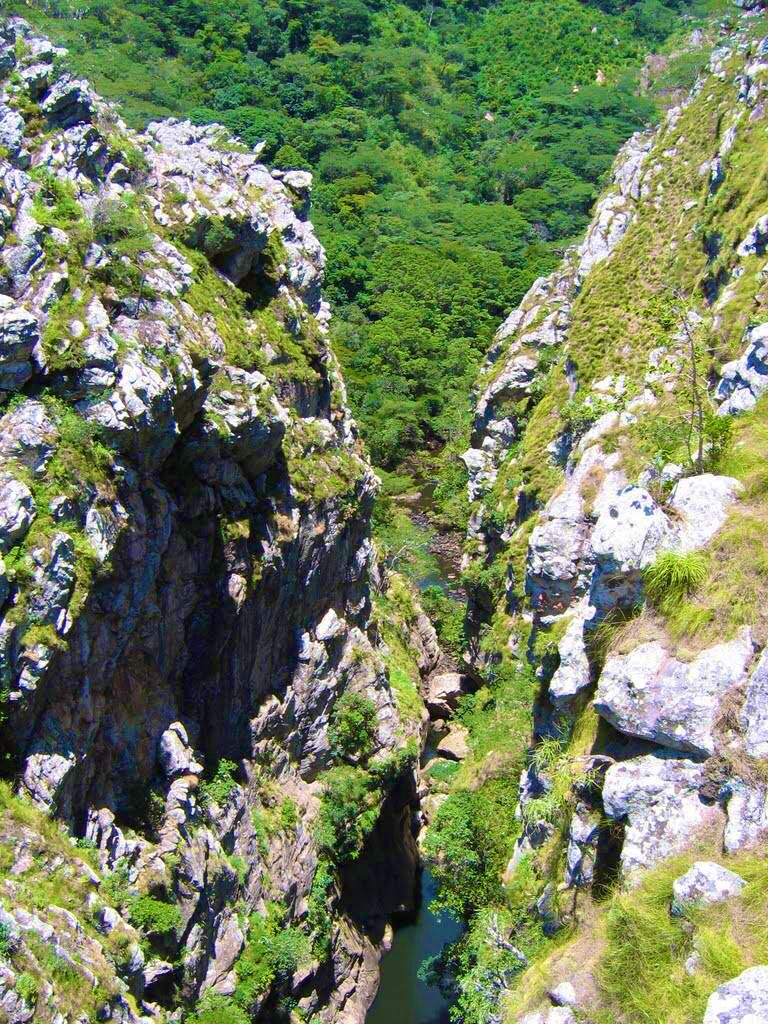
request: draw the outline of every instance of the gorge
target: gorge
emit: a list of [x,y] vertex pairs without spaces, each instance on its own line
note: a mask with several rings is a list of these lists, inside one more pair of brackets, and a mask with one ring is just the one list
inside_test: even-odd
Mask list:
[[[375,182],[372,135],[336,157],[358,181],[342,194],[330,158],[318,157],[318,185],[289,141],[257,143],[234,120],[268,136],[279,108],[198,107],[129,127],[114,99],[126,71],[121,32],[152,41],[155,12],[124,6],[131,28],[111,22],[110,5],[12,4],[0,27],[0,1022],[23,1023],[348,1024],[757,1024],[768,1019],[768,730],[766,505],[768,234],[768,18],[759,0],[698,5],[562,2],[549,27],[578,26],[561,61],[576,83],[501,98],[499,81],[516,72],[482,32],[526,32],[545,7],[510,4],[439,10],[373,6],[376,32],[388,18],[438,65],[451,30],[470,41],[480,80],[517,156],[484,137],[477,165],[504,179],[503,195],[470,199],[434,223],[466,224],[469,250],[434,234],[415,258],[412,222],[395,229],[398,192]],[[348,7],[286,13],[256,4],[211,63],[211,103],[246,63],[262,86],[269,66],[285,109],[287,73],[342,103],[319,66],[375,59]],[[177,35],[163,71],[173,83],[208,37],[192,3],[167,6]],[[262,16],[290,36],[285,56],[231,56]],[[113,36],[115,61],[108,100],[81,74],[102,31]],[[430,555],[430,529],[467,531],[458,578],[454,545]],[[313,225],[312,190],[319,191],[321,232],[339,215],[347,240],[330,232],[327,256]],[[424,109],[406,102],[388,129],[403,133]],[[447,69],[431,85],[441,104],[463,74]],[[358,259],[372,277],[363,290],[341,282]],[[457,169],[443,152],[440,185],[456,196]],[[375,222],[389,241],[373,253],[362,240]],[[417,180],[416,155],[398,138],[392,145]],[[300,19],[319,19],[305,48]],[[542,20],[542,63],[553,60]],[[619,152],[607,170],[608,135]]]

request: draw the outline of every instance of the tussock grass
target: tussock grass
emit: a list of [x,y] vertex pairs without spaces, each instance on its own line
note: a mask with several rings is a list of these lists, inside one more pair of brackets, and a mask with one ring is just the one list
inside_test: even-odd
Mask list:
[[708,568],[707,559],[699,552],[664,552],[658,556],[652,564],[643,572],[645,591],[648,599],[657,607],[663,611],[670,611],[677,607],[683,599],[688,597],[697,590],[707,577]]

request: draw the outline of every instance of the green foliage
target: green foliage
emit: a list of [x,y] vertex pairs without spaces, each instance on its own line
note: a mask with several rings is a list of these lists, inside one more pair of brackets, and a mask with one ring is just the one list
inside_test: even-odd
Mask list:
[[[741,895],[723,904],[690,908],[683,917],[672,917],[669,912],[673,881],[688,868],[696,856],[688,855],[667,861],[644,876],[638,887],[616,895],[609,908],[606,925],[606,946],[599,965],[598,982],[606,1008],[627,1024],[683,1024],[703,1018],[709,994],[750,966],[765,963],[767,948],[764,915],[768,877],[764,858],[744,856],[725,863],[748,881]],[[684,962],[695,948],[701,957],[695,973],[686,971]]]
[[643,575],[645,592],[649,600],[663,612],[673,611],[683,600],[691,595],[705,580],[707,573],[707,560],[701,552],[666,552],[657,556],[653,563],[644,570]]
[[26,1002],[28,1006],[32,1006],[36,1003],[39,992],[39,984],[36,978],[26,972],[19,975],[16,980],[15,991]]
[[[328,293],[337,310],[334,340],[344,364],[354,409],[377,464],[391,465],[428,441],[452,442],[467,424],[469,387],[498,322],[536,277],[553,266],[563,248],[582,230],[618,145],[654,114],[649,100],[637,96],[630,70],[674,27],[676,14],[690,6],[673,0],[597,5],[571,0],[459,0],[446,4],[394,3],[384,7],[376,0],[325,0],[309,5],[286,0],[260,5],[243,0],[151,5],[141,0],[119,0],[82,9],[77,0],[10,0],[12,5],[70,48],[75,69],[92,77],[104,96],[122,99],[134,125],[171,114],[224,125],[248,146],[265,141],[265,158],[284,166],[312,168],[316,178],[314,218],[328,253]],[[119,259],[111,269],[116,285],[135,293],[141,278]],[[209,249],[226,244],[226,225],[216,225]],[[595,83],[598,69],[606,75],[605,85]]]
[[347,690],[335,704],[331,717],[328,733],[329,743],[332,751],[337,758],[351,760],[365,760],[373,753],[375,746],[377,715],[374,703],[363,695]]
[[216,770],[212,778],[204,782],[201,787],[201,794],[204,800],[220,805],[224,804],[229,796],[237,786],[236,778],[238,770],[236,763],[226,759],[221,759],[217,765]]
[[499,902],[502,898],[501,875],[511,854],[512,845],[520,830],[514,815],[517,798],[514,786],[506,779],[496,779],[475,790],[460,789],[450,795],[440,807],[428,831],[425,848],[434,872],[441,885],[435,904],[438,909],[446,909],[460,916],[468,916],[473,910]]
[[209,990],[193,1013],[186,1018],[187,1024],[249,1024],[251,1018],[231,997],[220,995]]
[[450,597],[438,586],[429,586],[422,591],[421,599],[424,610],[435,626],[442,647],[459,659],[463,655],[466,642],[465,631],[465,611],[462,603]]
[[250,918],[247,943],[235,966],[237,984],[233,998],[238,1007],[246,1011],[252,1011],[259,997],[265,993],[274,982],[289,979],[310,956],[310,942],[306,935],[295,927],[286,927],[283,923],[284,913],[278,904],[268,904],[266,915],[255,914]]
[[13,935],[9,926],[4,923],[0,923],[0,958],[7,959],[14,947]]
[[163,901],[149,895],[131,898],[128,905],[130,920],[133,925],[150,936],[158,938],[164,938],[172,936],[181,925],[181,914],[179,908],[174,904]]
[[117,862],[113,871],[104,878],[100,887],[100,894],[107,903],[119,909],[128,905],[131,898],[131,893],[128,868],[124,863]]
[[323,777],[324,786],[322,802],[316,825],[316,836],[320,850],[332,863],[337,864],[356,859],[362,850],[365,839],[375,826],[380,810],[380,796],[369,774],[362,769],[349,766],[341,766],[328,770]]
[[414,522],[404,509],[397,506],[396,502],[383,494],[375,502],[373,516],[373,526],[374,536],[382,560],[386,567],[415,580],[434,578],[438,573],[437,562],[429,547],[432,539],[432,534],[430,530]]

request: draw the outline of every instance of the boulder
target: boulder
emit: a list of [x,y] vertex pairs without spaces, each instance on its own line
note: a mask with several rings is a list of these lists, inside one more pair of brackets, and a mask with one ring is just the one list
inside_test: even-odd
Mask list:
[[601,822],[599,812],[592,810],[583,803],[578,803],[573,813],[569,827],[566,861],[565,882],[568,887],[581,887],[590,885],[593,879]]
[[442,672],[430,677],[427,682],[424,698],[428,711],[433,718],[449,718],[457,706],[460,698],[466,691],[467,678],[459,672]]
[[458,725],[454,725],[450,730],[447,736],[440,741],[437,746],[437,753],[441,756],[450,760],[457,761],[462,761],[469,755],[470,751],[468,740],[468,731],[462,726]]
[[755,758],[768,758],[768,649],[762,655],[748,682],[745,702],[740,715],[740,721],[744,734],[745,752]]
[[195,759],[193,751],[189,742],[186,730],[182,723],[176,722],[164,731],[159,740],[158,757],[162,769],[167,778],[174,778],[181,775],[202,774],[203,768]]
[[699,832],[721,821],[721,812],[716,805],[707,804],[698,793],[705,780],[704,765],[675,757],[671,751],[661,751],[612,765],[606,773],[603,789],[604,812],[610,817],[626,823],[625,837],[621,857],[622,867],[629,878],[684,849]]
[[87,82],[83,80],[74,80],[66,75],[55,83],[41,104],[41,110],[50,122],[61,128],[67,128],[85,122],[91,122],[94,112],[95,98]]
[[558,646],[559,664],[549,683],[549,697],[556,709],[566,712],[571,710],[578,697],[590,687],[592,678],[589,660],[587,654],[584,632],[584,616],[578,613],[569,624]]
[[0,419],[0,458],[16,460],[37,476],[45,467],[55,450],[58,433],[43,402],[30,399],[13,408]]
[[701,756],[712,756],[715,747],[714,728],[723,694],[745,679],[754,651],[749,628],[744,628],[736,639],[705,650],[691,663],[677,660],[657,641],[641,644],[628,654],[609,658],[600,677],[594,705],[597,712],[621,732],[657,743],[663,746]]
[[713,861],[696,861],[688,871],[673,882],[672,914],[677,916],[682,915],[687,907],[698,904],[710,904],[726,900],[738,895],[747,883],[742,877]]
[[670,504],[679,513],[680,521],[676,524],[674,546],[677,551],[687,552],[705,546],[725,522],[729,507],[743,489],[741,483],[734,478],[709,474],[702,474],[678,480],[670,499]]
[[756,966],[748,969],[736,978],[720,986],[709,998],[704,1017],[703,1024],[768,1024],[768,966]]

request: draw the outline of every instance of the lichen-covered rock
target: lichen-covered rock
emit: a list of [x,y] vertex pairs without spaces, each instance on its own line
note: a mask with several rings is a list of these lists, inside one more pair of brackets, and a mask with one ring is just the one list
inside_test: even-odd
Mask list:
[[721,414],[736,414],[753,408],[758,399],[768,388],[768,324],[763,324],[748,329],[746,333],[747,346],[742,356],[738,359],[728,363],[722,369],[721,378],[714,396],[720,403],[719,410]]
[[744,736],[744,746],[747,754],[756,758],[768,758],[768,654],[764,651],[759,660],[747,683],[746,696],[740,715],[740,721]]
[[768,966],[751,967],[736,978],[718,987],[708,1000],[703,1024],[764,1024],[768,1019]]
[[754,651],[749,629],[745,627],[738,638],[702,651],[691,663],[674,659],[658,640],[642,644],[626,655],[609,657],[600,676],[594,706],[599,714],[622,732],[655,742],[662,746],[703,756],[711,756],[716,748],[714,732],[721,700],[727,691],[745,681]]
[[728,818],[724,836],[724,845],[727,852],[732,853],[742,849],[749,849],[765,841],[768,834],[768,787],[761,783],[748,783],[738,779],[728,781],[725,792]]
[[696,861],[688,871],[673,882],[672,914],[677,915],[683,914],[687,908],[697,904],[710,904],[736,897],[746,885],[744,878],[713,861]]
[[684,849],[702,830],[722,823],[722,812],[718,806],[705,801],[700,793],[705,777],[703,765],[675,757],[670,751],[661,752],[612,765],[606,773],[603,789],[603,804],[607,815],[627,824],[621,855],[622,868],[629,877],[637,878],[638,873]]

